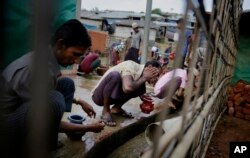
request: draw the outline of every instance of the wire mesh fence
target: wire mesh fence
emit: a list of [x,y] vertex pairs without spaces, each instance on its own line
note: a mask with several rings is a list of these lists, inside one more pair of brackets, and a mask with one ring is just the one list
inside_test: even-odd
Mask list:
[[[185,95],[181,113],[181,121],[170,129],[166,134],[160,136],[160,130],[155,131],[154,143],[152,149],[145,153],[142,157],[171,157],[175,158],[188,157],[204,157],[210,139],[221,114],[226,110],[224,104],[227,98],[226,91],[230,83],[233,73],[233,69],[235,64],[238,45],[238,25],[242,9],[242,5],[243,1],[213,1],[212,10],[210,14],[205,13],[203,2],[199,0],[189,0],[187,4],[184,16],[184,24],[186,24],[187,15],[190,9],[193,11],[197,19],[197,24],[194,31],[195,37],[192,49],[192,56],[188,64],[187,69],[192,71],[193,69],[198,67],[199,71],[199,76],[198,80],[192,73],[188,73],[188,82],[185,91]],[[185,27],[181,27],[180,40],[179,40],[176,51],[176,57],[174,63],[174,68],[178,68],[182,64],[181,55],[181,51],[184,46],[185,38]],[[200,52],[199,43],[202,34],[206,37],[207,43],[203,52]],[[158,118],[163,126],[168,111],[164,111],[159,114]],[[170,101],[171,97],[170,94],[164,99],[165,107]],[[195,90],[193,85],[194,79],[198,86]],[[201,62],[197,61],[202,54],[204,57]]]
[[[225,110],[224,103],[226,99],[226,89],[230,83],[236,58],[236,54],[238,46],[238,25],[242,8],[243,0],[236,1],[232,0],[224,1],[218,1],[214,0],[211,12],[208,19],[208,15],[204,13],[202,0],[188,0],[184,18],[184,24],[186,24],[187,15],[189,10],[193,10],[197,19],[197,25],[194,31],[196,37],[193,43],[192,50],[192,57],[188,63],[187,67],[190,72],[198,66],[199,72],[199,78],[197,79],[192,72],[188,74],[188,83],[185,89],[185,95],[181,115],[181,121],[173,127],[165,134],[160,137],[159,131],[155,132],[155,138],[153,148],[142,156],[145,157],[171,157],[175,158],[188,157],[203,157],[212,134],[217,122],[220,117],[221,113]],[[39,51],[42,51],[41,47],[43,47],[43,42],[35,41],[42,44],[36,47],[38,56],[35,59],[34,64],[37,68],[37,74],[33,75],[38,77],[34,81],[34,85],[39,85],[39,78],[46,76],[45,68],[40,67],[47,59],[41,54],[39,56]],[[181,27],[180,39],[176,51],[176,56],[173,65],[174,68],[178,68],[182,63],[181,51],[184,47],[185,27]],[[40,87],[40,91],[36,91],[34,86],[34,104],[40,105],[44,104],[39,97],[43,96],[47,91],[46,87]],[[48,19],[40,19],[34,21],[38,29],[43,26],[48,26]],[[207,43],[205,49],[201,50],[199,40],[204,33]],[[41,148],[34,145],[34,157],[44,157],[47,154],[40,154],[44,151],[35,152]],[[167,111],[162,111],[159,115],[158,120],[161,120],[161,126],[166,118]],[[43,36],[49,35],[37,31],[37,39],[45,40]],[[46,7],[46,5],[36,5],[39,15],[43,13],[41,9]],[[171,98],[170,93],[164,100],[166,107]],[[108,46],[110,47],[112,43],[117,41],[111,38]],[[36,120],[43,120],[42,116],[38,115]],[[42,137],[35,142],[42,142]],[[192,84],[196,81],[196,89]],[[43,129],[39,134],[43,135]],[[42,26],[39,22],[44,22]],[[49,2],[45,2],[44,4],[49,4]],[[124,39],[118,39],[119,42]],[[39,0],[38,4],[42,4]],[[36,129],[36,125],[32,128]],[[50,15],[45,16],[50,18]],[[126,50],[122,53],[127,53]],[[199,61],[200,57],[203,60]],[[52,11],[47,13],[52,13]]]

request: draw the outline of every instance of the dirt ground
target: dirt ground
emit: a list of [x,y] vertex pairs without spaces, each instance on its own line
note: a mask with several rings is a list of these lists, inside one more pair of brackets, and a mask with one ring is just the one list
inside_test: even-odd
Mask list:
[[236,141],[250,141],[250,121],[245,120],[223,114],[216,128],[211,140],[206,154],[206,158],[228,158],[229,156],[229,142]]

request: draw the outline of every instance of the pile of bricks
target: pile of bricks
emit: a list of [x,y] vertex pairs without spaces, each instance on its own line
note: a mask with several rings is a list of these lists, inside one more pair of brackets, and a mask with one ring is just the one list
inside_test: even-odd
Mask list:
[[248,84],[245,82],[241,80],[240,80],[233,86],[228,88],[228,98],[227,103],[228,109],[228,113],[230,116],[234,116],[238,118],[247,119],[245,120],[250,120],[250,84]]

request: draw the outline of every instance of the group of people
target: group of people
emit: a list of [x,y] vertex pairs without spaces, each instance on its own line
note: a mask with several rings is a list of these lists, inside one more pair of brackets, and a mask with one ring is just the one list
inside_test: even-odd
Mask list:
[[[143,38],[143,34],[139,28],[138,24],[136,22],[132,23],[132,27],[133,31],[131,33],[131,37],[129,37],[131,40],[130,48],[129,49],[125,56],[124,61],[129,60],[131,60],[135,62],[140,63],[141,48],[142,46]],[[192,57],[191,51],[193,43],[194,37],[191,30],[186,28],[184,30],[184,41],[182,49],[180,53],[181,53],[181,62],[180,67],[187,67],[189,62]],[[161,62],[161,64],[167,64],[169,60],[168,59],[169,54],[173,52],[172,48],[172,44],[170,44],[170,46],[163,52],[165,53],[160,54],[159,48],[156,47],[158,46],[153,46],[151,50],[151,55],[152,59],[155,59]],[[177,42],[179,40],[180,36],[180,32],[183,26],[184,28],[184,20],[185,19],[181,18],[176,21],[177,25],[177,31],[175,34],[174,40]],[[203,55],[204,57],[204,52],[202,48],[202,54],[201,52],[199,57]]]
[[[133,118],[133,116],[121,107],[132,98],[139,97],[143,101],[148,101],[148,97],[149,96],[145,95],[146,91],[146,83],[151,84],[154,88],[154,93],[153,97],[156,97],[162,99],[168,95],[175,96],[181,100],[184,96],[184,91],[187,81],[187,76],[188,70],[179,68],[175,69],[171,69],[167,67],[162,67],[158,61],[154,60],[149,61],[144,65],[142,65],[130,60],[122,62],[121,63],[109,69],[103,76],[92,91],[92,101],[99,106],[103,106],[101,118],[104,123],[109,126],[116,126],[116,122],[113,119],[111,114],[118,114],[124,116],[128,118]],[[175,109],[175,105],[174,105],[171,100],[168,104],[168,106]],[[195,71],[190,71],[197,77],[198,75],[197,70]]]
[[[75,124],[68,122],[62,121],[63,112],[71,112],[72,102],[81,106],[88,116],[95,117],[96,113],[91,105],[81,99],[74,98],[75,86],[72,79],[60,76],[60,70],[59,66],[66,66],[78,63],[80,59],[91,46],[91,40],[84,26],[77,20],[73,19],[68,21],[58,28],[51,40],[47,50],[50,58],[47,63],[48,67],[48,73],[50,86],[49,87],[47,112],[44,116],[49,118],[47,123],[48,127],[45,139],[47,143],[48,149],[55,149],[57,146],[58,132],[72,133],[79,132],[99,132],[103,130],[105,126],[116,126],[116,123],[111,114],[116,114],[131,118],[134,117],[121,107],[131,98],[140,97],[142,101],[146,100],[145,94],[146,90],[146,83],[154,85],[155,96],[159,98],[164,98],[167,94],[170,86],[174,83],[174,90],[172,96],[177,91],[177,96],[182,98],[187,79],[187,71],[183,69],[163,70],[161,64],[156,60],[149,61],[144,65],[139,64],[138,61],[126,60],[109,69],[102,77],[97,85],[92,91],[92,99],[95,104],[103,107],[101,116],[101,120],[88,125],[80,124]],[[30,88],[32,81],[32,66],[33,52],[29,52],[11,63],[5,69],[1,71],[1,78],[0,87],[1,91],[0,100],[0,140],[1,150],[0,155],[12,157],[13,155],[22,153],[27,150],[28,145],[28,137],[30,133],[29,123],[29,119],[32,119],[31,109],[37,105],[31,103],[32,96],[32,92]],[[82,61],[80,67],[81,70],[88,72],[99,64],[96,53],[89,52]],[[129,56],[134,52],[138,52],[140,44],[137,40],[132,42],[133,47],[131,47]],[[139,26],[133,25],[135,32]],[[135,33],[134,36],[138,39],[141,37]],[[13,146],[16,150],[15,154],[12,152]],[[91,61],[96,61],[92,64],[86,64]],[[85,67],[85,64],[90,65],[90,67]],[[134,59],[138,59],[138,56],[134,56]]]
[[151,58],[160,62],[162,66],[163,65],[167,65],[168,64],[170,59],[171,59],[171,54],[175,53],[173,52],[172,43],[169,43],[169,45],[165,50],[164,52],[161,52],[159,48],[157,46],[153,46],[151,49]]
[[[202,65],[204,59],[206,55],[207,49],[207,39],[203,30],[201,28],[199,31],[199,37],[195,34],[189,29],[188,28],[184,28],[184,41],[183,46],[181,52],[182,53],[181,56],[181,67],[188,67],[192,58],[193,59],[196,61],[196,66],[200,69]],[[184,20],[185,19],[181,18],[177,20],[177,29],[178,27],[177,38],[174,40],[178,41],[180,37],[180,31],[184,25]],[[194,45],[193,43],[195,42],[192,42],[196,40],[199,39],[198,43],[198,47],[197,49],[192,51]],[[196,52],[197,56],[194,56],[194,52]],[[199,22],[198,25],[200,25]]]

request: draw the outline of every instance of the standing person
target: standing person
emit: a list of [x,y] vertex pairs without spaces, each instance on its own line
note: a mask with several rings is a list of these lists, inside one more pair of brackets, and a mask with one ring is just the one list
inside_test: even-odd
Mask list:
[[[189,62],[185,60],[187,59],[188,60],[189,58],[189,54],[191,49],[190,48],[192,41],[192,31],[188,29],[186,29],[185,28],[184,45],[182,49],[182,58],[181,67],[183,67],[185,62],[187,62]],[[182,27],[186,27],[184,25],[184,20],[185,19],[181,18],[177,20],[177,27],[179,31],[180,31]]]
[[200,36],[199,40],[200,39],[198,44],[198,48],[196,49],[197,57],[197,65],[200,67],[202,67],[203,63],[203,61],[205,57],[207,50],[207,39],[203,30],[200,29]]
[[[72,102],[80,105],[89,116],[95,116],[95,112],[91,106],[83,100],[73,99],[75,88],[73,80],[66,78],[58,78],[60,75],[59,65],[64,66],[71,65],[78,62],[80,58],[91,45],[91,40],[86,30],[78,20],[73,20],[68,21],[58,28],[52,38],[51,43],[47,50],[49,55],[48,66],[48,80],[49,87],[48,100],[49,106],[43,105],[47,108],[47,112],[43,114],[45,118],[49,118],[46,122],[48,128],[43,131],[47,134],[44,139],[47,147],[44,151],[55,149],[57,145],[58,132],[72,133],[76,132],[80,132],[84,133],[88,131],[99,132],[104,128],[104,124],[100,121],[90,125],[77,124],[61,121],[64,111],[70,111]],[[19,58],[11,63],[2,71],[0,79],[1,79],[0,112],[0,147],[1,152],[0,153],[1,157],[27,157],[28,152],[29,136],[32,132],[30,128],[29,120],[32,120],[32,116],[31,109],[37,105],[30,104],[32,95],[30,90],[32,71],[31,73],[33,54],[32,51]]]
[[132,41],[132,38],[133,32],[131,32],[131,35],[126,39],[125,44],[124,51],[124,55],[122,59],[123,60],[124,60],[126,55],[127,55],[129,49],[130,49]]
[[88,53],[81,62],[79,66],[79,71],[81,72],[85,72],[83,73],[88,74],[90,73],[94,70],[101,65],[101,60],[99,58],[99,52],[97,49],[96,51],[92,52],[94,51],[89,51]]
[[139,55],[140,47],[142,43],[143,36],[140,30],[139,29],[138,25],[135,21],[133,24],[132,22],[133,34],[132,32],[132,37],[131,46],[126,55],[124,61],[129,60],[131,60],[137,63],[139,63]]
[[[146,91],[145,83],[148,82],[154,84],[158,78],[161,68],[160,64],[156,61],[150,61],[143,65],[138,64],[132,61],[125,61],[108,70],[101,79],[97,85],[93,90],[92,100],[99,106],[103,106],[102,115],[102,120],[109,126],[116,126],[116,122],[111,118],[111,112],[117,114],[123,115],[123,116],[132,118],[133,116],[122,109],[122,105],[130,99],[140,96],[141,99],[144,100],[144,96],[143,95]],[[111,110],[110,106],[114,104]]]

